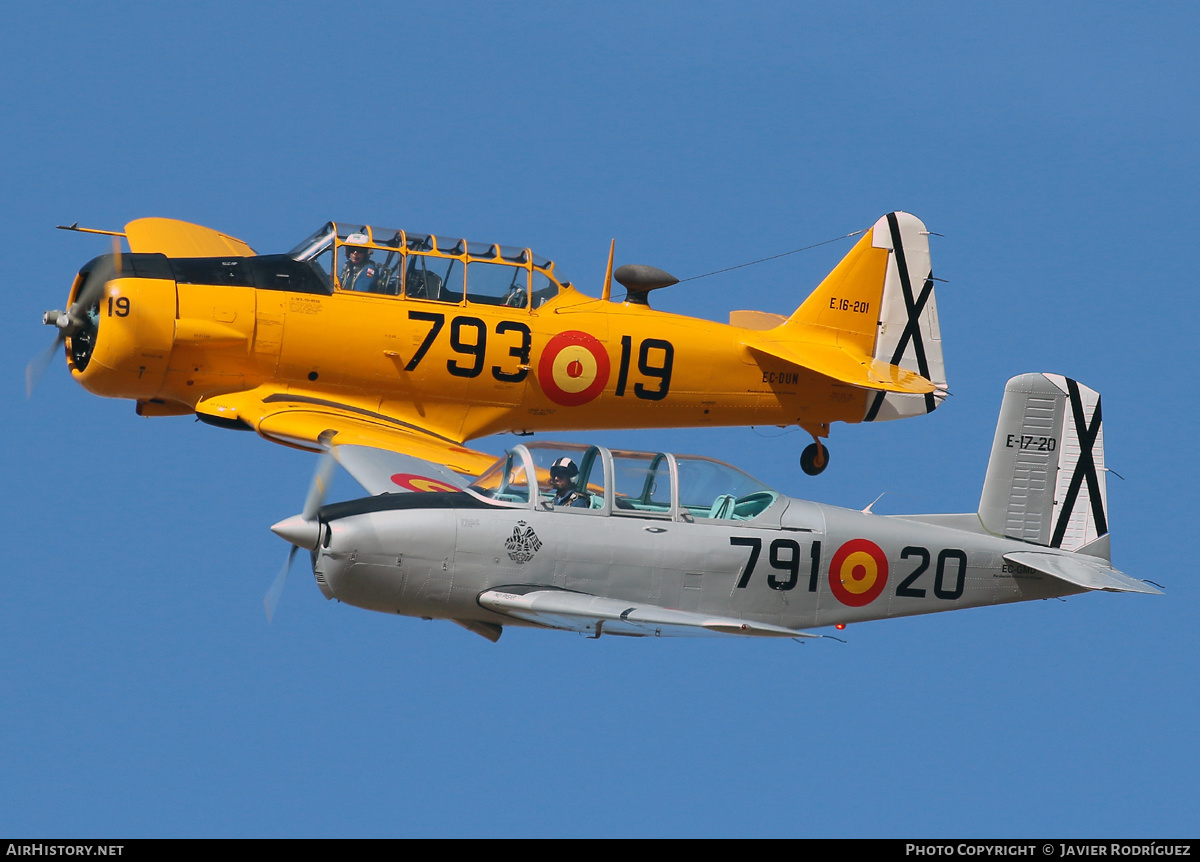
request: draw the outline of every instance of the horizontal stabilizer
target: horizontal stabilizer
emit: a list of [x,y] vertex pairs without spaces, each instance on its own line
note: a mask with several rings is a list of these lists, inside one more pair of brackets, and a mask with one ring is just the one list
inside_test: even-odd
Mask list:
[[753,351],[760,351],[798,366],[809,369],[844,383],[862,388],[894,393],[923,394],[936,391],[934,383],[912,371],[874,358],[867,354],[853,354],[837,346],[824,344],[761,342],[746,341],[747,346]]
[[1055,578],[1086,589],[1119,592],[1133,592],[1149,594],[1163,594],[1160,590],[1104,564],[1100,559],[1068,555],[1037,552],[1011,552],[1004,555],[1004,560],[1034,569]]
[[446,486],[463,489],[470,483],[463,476],[439,464],[400,452],[359,445],[335,445],[332,449],[333,455],[341,466],[372,495],[387,493],[449,490]]
[[508,586],[485,591],[478,596],[478,603],[486,609],[525,621],[549,627],[594,635],[609,634],[632,636],[700,636],[714,634],[730,634],[750,636],[805,638],[819,636],[778,626],[745,620],[670,609],[648,604],[636,603],[543,586]]

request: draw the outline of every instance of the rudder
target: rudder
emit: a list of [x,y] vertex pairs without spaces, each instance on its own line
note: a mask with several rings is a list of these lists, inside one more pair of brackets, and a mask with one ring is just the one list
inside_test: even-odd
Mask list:
[[878,360],[910,370],[931,381],[936,387],[934,392],[919,395],[888,393],[877,393],[868,398],[863,421],[881,421],[925,414],[934,411],[946,397],[947,386],[932,272],[927,229],[920,219],[905,212],[893,212],[878,220],[872,229],[873,245],[890,251],[883,290],[873,355]]

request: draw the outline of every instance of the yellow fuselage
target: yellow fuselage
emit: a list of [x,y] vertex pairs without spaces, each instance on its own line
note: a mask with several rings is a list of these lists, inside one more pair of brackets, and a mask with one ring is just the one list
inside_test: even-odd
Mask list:
[[[941,374],[931,282],[924,273],[916,283],[891,260],[904,216],[911,256],[928,267],[922,225],[912,216],[897,213],[880,220],[791,316],[734,311],[729,325],[653,310],[643,301],[616,303],[583,295],[555,276],[553,264],[525,250],[364,227],[350,234],[331,223],[291,254],[258,256],[237,239],[198,226],[162,219],[142,219],[126,225],[133,254],[84,267],[69,297],[100,297],[66,339],[73,377],[94,394],[137,400],[140,415],[195,415],[213,425],[254,430],[271,440],[316,449],[332,440],[396,449],[470,473],[487,466],[487,456],[461,447],[462,442],[494,433],[710,425],[799,425],[815,437],[827,437],[830,424],[920,415],[937,406],[922,345],[932,344],[935,377]],[[108,273],[102,292],[83,286],[100,271]],[[907,345],[917,345],[918,362],[906,361]]]
[[[797,424],[822,435],[832,421],[861,421],[867,392],[770,357],[754,356],[744,345],[746,329],[660,312],[640,305],[603,303],[567,288],[536,311],[464,302],[456,304],[344,291],[328,296],[215,285],[177,284],[163,279],[123,278],[111,281],[102,300],[95,349],[85,370],[72,369],[77,381],[98,395],[139,400],[143,413],[191,413],[203,399],[272,384],[352,408],[415,420],[425,429],[460,442],[498,432],[714,425]],[[603,359],[593,356],[598,343]]]

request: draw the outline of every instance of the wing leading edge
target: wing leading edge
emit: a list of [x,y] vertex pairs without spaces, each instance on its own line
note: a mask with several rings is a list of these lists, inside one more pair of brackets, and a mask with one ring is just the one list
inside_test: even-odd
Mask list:
[[455,440],[399,418],[383,414],[366,406],[289,392],[276,387],[261,387],[252,391],[212,397],[197,403],[196,413],[204,421],[221,426],[248,428],[273,441],[298,448],[322,452],[328,447],[364,446],[409,456],[436,465],[444,465],[459,474],[475,477],[491,466],[496,457],[463,446]]
[[175,258],[207,257],[252,256],[255,252],[249,245],[239,239],[206,227],[174,219],[152,217],[134,220],[126,225],[126,238],[132,252],[158,253]]
[[527,622],[553,628],[590,634],[598,638],[601,634],[665,637],[717,635],[721,634],[766,637],[814,638],[820,636],[765,623],[670,609],[648,604],[601,597],[552,587],[529,585],[513,585],[487,590],[478,596],[478,603],[486,609]]

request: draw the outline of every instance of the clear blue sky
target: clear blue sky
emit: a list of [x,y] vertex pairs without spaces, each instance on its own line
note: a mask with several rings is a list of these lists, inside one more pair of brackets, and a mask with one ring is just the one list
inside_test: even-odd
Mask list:
[[[1191,4],[578,4],[250,4],[25,4],[7,9],[0,39],[0,153],[9,333],[2,339],[4,564],[0,580],[0,836],[1195,836],[1200,795],[1197,690],[1196,269],[1200,12]],[[24,398],[23,366],[52,340],[40,312],[62,305],[74,273],[105,241],[52,229],[62,222],[117,229],[138,216],[169,216],[218,227],[265,251],[284,251],[331,217],[527,246],[552,259],[584,290],[597,293],[611,237],[620,263],[652,263],[683,278],[863,229],[892,208],[915,212],[931,228],[951,399],[930,418],[833,430],[831,468],[816,480],[799,472],[803,433],[741,429],[575,436],[610,444],[708,454],[733,462],[790,494],[860,509],[884,491],[880,513],[975,510],[1004,381],[1026,370],[1069,374],[1103,393],[1107,455],[1114,564],[1167,587],[1165,598],[1103,594],[852,626],[844,644],[629,640],[511,629],[494,645],[449,623],[393,618],[327,602],[298,563],[273,625],[265,624],[261,598],[288,549],[267,527],[300,509],[315,458],[184,419],[138,419],[131,403],[97,399],[71,382],[59,357],[31,403]],[[737,307],[789,313],[849,247],[848,242],[659,292],[657,306],[720,320]],[[358,493],[342,475],[333,496]]]

